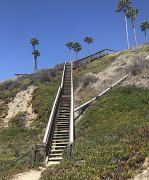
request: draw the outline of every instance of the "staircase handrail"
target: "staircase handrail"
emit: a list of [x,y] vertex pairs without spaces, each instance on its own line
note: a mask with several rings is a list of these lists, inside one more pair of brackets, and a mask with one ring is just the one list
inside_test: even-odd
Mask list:
[[92,102],[100,97],[110,90],[112,88],[120,83],[125,80],[128,76],[128,74],[126,75],[122,78],[116,82],[114,83],[109,87],[97,96],[94,97],[90,100],[84,103],[78,107],[74,109],[74,112],[76,112],[86,107],[90,104],[92,103],[90,102]]
[[50,115],[49,119],[45,133],[43,140],[43,144],[46,146],[48,142],[52,126],[53,122],[56,112],[56,108],[58,105],[59,100],[62,90],[64,81],[62,80],[64,80],[65,70],[66,63],[65,61],[64,65],[62,77],[61,84],[58,89],[55,100],[54,101]]
[[62,76],[61,84],[61,88],[63,88],[64,83],[64,79],[66,66],[66,62],[65,60],[64,65]]
[[71,61],[71,100],[70,115],[70,122],[69,137],[69,148],[74,142],[74,102],[73,87],[73,64]]
[[49,136],[53,121],[55,114],[55,112],[58,100],[60,96],[61,92],[61,87],[59,87],[57,92],[56,97],[54,101],[53,105],[49,119],[45,133],[43,140],[43,144],[47,145],[48,140]]

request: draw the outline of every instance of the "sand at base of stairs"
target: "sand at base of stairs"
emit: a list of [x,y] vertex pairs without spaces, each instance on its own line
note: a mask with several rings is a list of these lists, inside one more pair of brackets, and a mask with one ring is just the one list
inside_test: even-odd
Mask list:
[[30,170],[30,171],[23,173],[21,173],[17,175],[13,178],[11,179],[14,180],[39,180],[41,176],[41,174],[43,170],[39,171],[35,170]]
[[39,180],[41,176],[41,173],[48,167],[52,165],[55,165],[61,163],[58,161],[54,162],[51,162],[47,163],[46,167],[42,167],[38,168],[41,170],[31,170],[27,172],[21,173],[18,174],[13,177],[12,180]]

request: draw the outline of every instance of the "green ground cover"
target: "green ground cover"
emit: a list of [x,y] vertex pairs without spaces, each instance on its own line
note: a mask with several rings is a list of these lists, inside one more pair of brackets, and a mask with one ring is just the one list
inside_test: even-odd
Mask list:
[[45,180],[52,179],[59,179],[63,180],[70,179],[82,180],[87,179],[100,179],[104,180],[111,179],[117,179],[124,180],[128,179],[133,176],[134,171],[140,167],[145,159],[149,154],[149,140],[149,111],[148,113],[149,105],[149,91],[145,89],[132,87],[118,87],[120,88],[115,88],[110,92],[99,100],[94,103],[85,113],[83,117],[76,127],[76,139],[72,159],[68,160],[64,154],[64,159],[61,164],[53,167],[49,167],[43,174],[41,179]]

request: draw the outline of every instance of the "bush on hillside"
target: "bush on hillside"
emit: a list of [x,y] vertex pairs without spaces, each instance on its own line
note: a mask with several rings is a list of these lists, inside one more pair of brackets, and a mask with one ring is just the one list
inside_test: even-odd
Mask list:
[[136,58],[138,59],[134,59],[132,65],[129,66],[127,70],[127,71],[131,73],[131,75],[135,76],[141,74],[143,70],[148,69],[149,69],[149,60],[147,59],[143,59],[140,57]]
[[94,75],[88,74],[89,75],[85,75],[82,79],[82,86],[84,87],[88,86],[88,85],[96,82],[97,80],[97,79]]
[[0,91],[6,90],[7,89],[11,89],[15,88],[18,84],[19,83],[15,80],[16,81],[10,80],[3,82],[0,86]]
[[14,126],[20,128],[25,128],[26,124],[26,112],[21,112],[19,113],[9,120],[9,126]]
[[64,65],[65,64],[58,64],[53,68],[57,71],[63,71]]

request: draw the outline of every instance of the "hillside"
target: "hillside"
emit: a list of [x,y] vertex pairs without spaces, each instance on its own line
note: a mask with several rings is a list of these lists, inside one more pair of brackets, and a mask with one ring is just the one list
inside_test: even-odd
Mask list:
[[68,160],[66,154],[64,155],[64,159],[61,164],[54,167],[50,167],[44,172],[41,179],[84,179],[129,179],[139,173],[143,163],[148,156],[148,133],[149,135],[148,126],[148,111],[149,105],[148,101],[149,95],[148,91],[149,77],[148,71],[149,67],[149,61],[147,57],[149,51],[148,47],[138,49],[114,53],[103,58],[98,61],[93,62],[85,67],[77,70],[74,73],[75,89],[75,105],[76,107],[92,97],[97,95],[106,88],[110,86],[114,82],[118,80],[125,75],[129,74],[128,79],[118,87],[114,88],[107,94],[91,105],[85,112],[76,127],[76,139],[73,152],[73,156],[71,160]]
[[[53,167],[49,167],[43,174],[41,179],[127,179],[133,176],[143,163],[148,156],[148,128],[149,130],[148,122],[149,94],[148,90],[149,84],[149,61],[147,57],[149,54],[149,47],[145,46],[138,49],[113,53],[100,59],[92,62],[81,68],[74,70],[75,106],[76,107],[86,101],[102,92],[105,89],[125,75],[129,74],[128,78],[120,87],[116,87],[103,97],[91,105],[84,113],[76,128],[76,140],[73,152],[73,156],[72,160],[68,160],[65,155],[61,164]],[[6,167],[15,158],[27,151],[30,145],[42,142],[43,135],[57,90],[61,79],[62,67],[57,67],[54,69],[41,71],[34,75],[30,75],[23,77],[19,80],[4,82],[0,85],[0,142],[2,145],[0,148],[0,162],[1,168]],[[26,170],[30,167],[19,164],[11,168],[2,172],[0,177],[7,177]]]
[[[46,126],[52,106],[57,90],[61,77],[62,68],[57,68],[49,70],[44,70],[39,72],[35,75],[30,75],[26,76],[14,81],[9,80],[4,82],[0,85],[0,142],[1,146],[0,147],[0,179],[16,174],[20,172],[25,171],[29,168],[28,161],[29,163],[29,157],[24,158],[23,161],[16,163],[16,165],[6,169],[6,167],[17,158],[29,150],[30,145],[37,144],[41,144],[43,137],[44,129]],[[5,169],[4,171],[1,171],[3,169]]]
[[61,164],[54,167],[50,167],[43,173],[43,177],[41,179],[72,179],[129,179],[133,174],[137,168],[141,167],[141,165],[145,160],[148,155],[149,150],[148,143],[149,134],[148,121],[149,95],[149,91],[141,88],[127,87],[122,87],[114,89],[105,96],[99,101],[96,102],[87,110],[78,124],[76,128],[76,140],[73,154],[73,158],[70,160],[65,159]]

